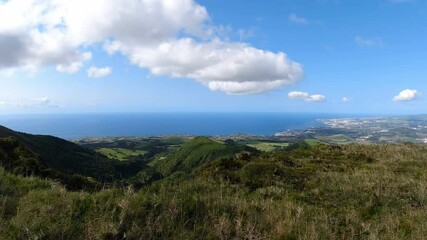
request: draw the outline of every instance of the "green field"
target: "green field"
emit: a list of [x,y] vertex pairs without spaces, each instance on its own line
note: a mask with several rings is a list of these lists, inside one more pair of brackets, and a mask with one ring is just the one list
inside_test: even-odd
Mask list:
[[96,151],[103,154],[109,158],[112,159],[121,160],[119,161],[124,161],[129,159],[129,157],[143,155],[147,153],[147,151],[141,150],[135,150],[120,148],[98,148],[100,149],[96,149]]
[[321,144],[325,144],[324,142],[314,139],[305,139],[304,142],[308,144],[310,146],[315,146]]
[[347,144],[352,142],[352,140],[348,137],[342,134],[335,134],[337,135],[323,136],[318,136],[317,139],[321,140],[319,141],[324,141],[330,143],[343,144]]
[[249,146],[261,151],[269,152],[274,150],[279,149],[283,147],[286,147],[290,144],[286,142],[254,142],[256,143],[251,143],[246,145]]

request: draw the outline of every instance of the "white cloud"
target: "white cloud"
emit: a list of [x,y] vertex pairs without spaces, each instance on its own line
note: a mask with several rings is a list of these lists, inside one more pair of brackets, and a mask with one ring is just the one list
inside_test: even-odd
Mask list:
[[288,20],[292,22],[293,23],[304,25],[308,24],[311,22],[307,19],[302,17],[297,16],[295,13],[291,13],[288,17]]
[[347,103],[351,101],[352,99],[348,97],[343,97],[342,100],[342,102]]
[[86,52],[86,53],[81,54],[80,59],[76,60],[76,61],[69,64],[58,64],[56,68],[57,71],[66,73],[70,73],[70,74],[78,72],[83,66],[85,64],[83,63],[92,59],[92,55],[90,52]]
[[321,102],[325,100],[325,96],[318,94],[314,94],[316,95],[310,95],[309,98],[305,99],[305,101],[310,102]]
[[378,38],[365,38],[358,36],[355,37],[355,41],[359,46],[366,47],[372,47],[376,46],[381,47],[384,45],[382,39]]
[[88,77],[95,78],[99,78],[107,76],[111,74],[112,73],[112,69],[109,67],[100,68],[94,67],[90,67],[87,71],[87,73]]
[[306,99],[310,96],[309,93],[305,92],[295,91],[291,92],[288,93],[288,98],[295,100],[302,100]]
[[325,100],[327,98],[323,95],[318,94],[310,95],[309,93],[305,92],[297,91],[293,91],[288,94],[288,98],[294,100],[302,100],[306,102],[321,102]]
[[[267,91],[301,79],[303,72],[301,65],[288,59],[284,53],[275,53],[255,48],[244,43],[228,41],[217,32],[218,27],[212,25],[206,9],[192,0],[90,0],[51,0],[47,1],[31,0],[10,0],[6,2],[0,2],[0,57],[0,70],[15,68],[30,69],[37,69],[45,66],[56,65],[58,71],[72,73],[77,71],[83,67],[90,47],[95,44],[104,43],[104,48],[109,54],[119,53],[129,58],[132,64],[148,69],[152,75],[158,75],[181,78],[191,78],[205,85],[211,89],[225,92],[229,94],[247,94]],[[247,32],[238,32],[239,35],[247,35]]]
[[230,43],[217,40],[207,43],[200,43],[188,38],[161,43],[157,48],[133,48],[126,45],[119,44],[114,47],[130,58],[131,62],[141,67],[150,69],[151,74],[182,78],[182,77],[195,79],[199,82],[207,86],[212,90],[218,90],[223,91],[229,94],[244,94],[257,93],[276,88],[296,81],[300,79],[302,74],[302,69],[300,65],[287,59],[286,55],[282,53],[277,54],[270,52],[257,49],[241,43]]
[[400,92],[400,93],[393,98],[393,101],[401,102],[404,101],[410,101],[414,100],[419,96],[419,92],[417,90],[411,89],[407,89]]

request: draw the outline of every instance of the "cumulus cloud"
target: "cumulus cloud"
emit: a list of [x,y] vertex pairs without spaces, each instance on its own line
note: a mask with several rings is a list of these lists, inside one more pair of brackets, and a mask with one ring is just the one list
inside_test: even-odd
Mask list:
[[378,38],[365,38],[358,36],[355,37],[355,41],[359,46],[366,47],[375,47],[373,46],[382,47],[384,45],[382,39]]
[[57,71],[66,73],[70,73],[70,74],[78,72],[83,66],[85,64],[83,63],[92,59],[92,53],[88,52],[84,52],[86,53],[81,54],[77,60],[76,58],[76,61],[66,64],[58,64],[56,68]]
[[112,73],[112,69],[109,67],[100,68],[94,67],[90,67],[87,71],[87,73],[88,77],[95,78],[99,78],[107,76],[111,74]]
[[399,102],[410,101],[414,100],[419,96],[419,92],[417,90],[413,89],[407,89],[400,92],[400,93],[393,98],[393,101]]
[[60,72],[74,73],[83,67],[85,62],[90,59],[88,50],[92,45],[102,43],[109,54],[119,53],[127,57],[131,63],[149,70],[152,75],[194,79],[212,90],[222,91],[229,94],[246,94],[257,93],[277,88],[301,79],[303,72],[301,65],[292,61],[283,52],[276,53],[255,48],[243,42],[229,41],[218,33],[219,27],[212,24],[206,9],[192,0],[107,0],[75,0],[71,1],[61,0],[42,1],[36,0],[11,0],[0,3],[0,52],[0,69],[14,68],[35,69],[54,64]]
[[[0,16],[2,16],[0,22],[0,70],[21,68],[32,71],[44,66],[62,64],[58,67],[66,72],[70,72],[77,68],[78,63],[86,59],[87,54],[80,51],[68,38],[60,24],[58,10],[54,10],[55,1],[42,1],[30,0],[26,1],[20,0],[12,0],[10,1],[0,1]],[[66,67],[72,65],[74,67]]]
[[306,92],[297,91],[293,91],[288,94],[288,98],[294,100],[301,100],[307,102],[321,102],[325,100],[327,98],[323,95],[318,94],[310,95],[310,94]]
[[127,45],[120,44],[116,42],[106,46],[109,52],[113,49],[121,52],[129,57],[132,63],[144,68],[148,68],[153,75],[158,75],[169,76],[179,78],[192,78],[207,86],[212,90],[218,90],[223,91],[229,94],[244,94],[257,93],[276,88],[296,81],[300,79],[302,74],[302,69],[300,65],[291,61],[282,53],[277,54],[270,52],[257,49],[242,43],[230,43],[217,40],[207,43],[199,43],[189,38],[176,40],[162,43],[155,49],[149,47],[145,48],[138,47],[134,48]]

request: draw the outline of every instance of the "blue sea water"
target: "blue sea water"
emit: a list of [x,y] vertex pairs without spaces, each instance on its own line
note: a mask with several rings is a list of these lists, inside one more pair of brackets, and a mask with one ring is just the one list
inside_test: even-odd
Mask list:
[[290,129],[304,129],[309,127],[318,126],[322,124],[316,120],[319,119],[336,118],[341,116],[330,114],[270,113],[145,113],[123,114],[114,113],[116,114],[67,114],[45,115],[0,115],[0,125],[19,131],[35,134],[53,135],[59,137],[67,139],[78,139],[86,137],[131,136],[148,136],[177,134],[192,135],[208,135],[212,136],[237,134],[272,135],[278,132]]

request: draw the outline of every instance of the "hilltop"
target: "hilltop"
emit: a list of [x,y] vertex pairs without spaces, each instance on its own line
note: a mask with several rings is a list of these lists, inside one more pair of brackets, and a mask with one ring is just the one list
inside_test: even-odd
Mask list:
[[222,143],[211,139],[207,137],[197,137],[185,143],[175,152],[167,156],[155,159],[150,165],[165,176],[168,176],[175,172],[181,172],[190,173],[199,167],[219,159],[234,159],[238,153],[244,154],[245,153],[249,154],[259,152],[255,149],[250,147],[238,145],[233,141],[226,143]]

